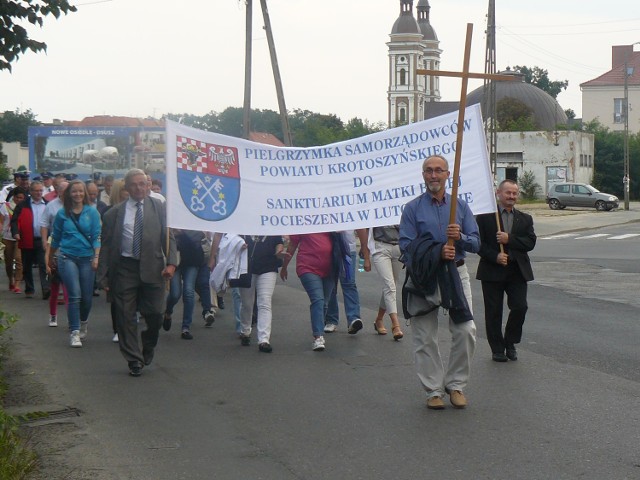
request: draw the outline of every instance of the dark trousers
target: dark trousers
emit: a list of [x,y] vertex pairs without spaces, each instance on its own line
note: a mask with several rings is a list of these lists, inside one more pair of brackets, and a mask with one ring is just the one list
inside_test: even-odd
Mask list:
[[[496,282],[482,281],[482,287],[485,311],[485,319],[487,339],[493,353],[504,353],[506,346],[521,342],[523,324],[528,307],[527,302],[527,284],[517,270],[508,281]],[[504,294],[507,294],[507,305],[510,310],[503,335],[502,325]]]
[[[115,307],[116,328],[119,336],[120,351],[128,362],[144,362],[142,351],[150,351],[154,349],[157,343],[165,305],[165,287],[164,283],[154,284],[143,283],[140,277],[140,261],[121,256],[114,280],[109,283],[113,286],[113,300]],[[145,320],[147,328],[140,333],[142,348],[138,339],[138,326],[136,312],[138,310]]]
[[47,278],[45,260],[45,253],[42,244],[42,240],[39,238],[34,238],[33,249],[21,249],[22,255],[23,271],[23,275],[25,283],[25,293],[35,293],[35,288],[33,276],[33,267],[37,262],[39,270],[40,282],[43,294],[49,289],[49,283]]

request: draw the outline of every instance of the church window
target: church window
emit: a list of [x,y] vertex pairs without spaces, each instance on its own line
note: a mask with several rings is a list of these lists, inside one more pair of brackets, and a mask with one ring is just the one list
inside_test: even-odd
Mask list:
[[404,68],[400,70],[400,77],[399,84],[402,85],[406,85],[406,71]]
[[399,113],[399,122],[400,124],[404,124],[406,121],[406,112],[405,108],[400,108]]

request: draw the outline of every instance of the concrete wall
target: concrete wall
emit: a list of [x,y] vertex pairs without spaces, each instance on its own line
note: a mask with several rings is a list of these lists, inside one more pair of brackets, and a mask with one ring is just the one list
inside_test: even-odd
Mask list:
[[594,135],[588,133],[569,131],[558,131],[557,147],[555,143],[554,133],[546,131],[536,132],[498,132],[497,137],[498,168],[518,168],[517,175],[519,179],[525,171],[532,171],[536,181],[541,187],[539,197],[545,197],[550,183],[565,181],[572,181],[584,183],[591,183],[593,175],[594,149]]

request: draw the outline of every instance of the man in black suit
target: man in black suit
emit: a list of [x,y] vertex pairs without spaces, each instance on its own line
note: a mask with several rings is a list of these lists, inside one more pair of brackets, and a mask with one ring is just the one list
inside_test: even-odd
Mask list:
[[[129,200],[114,206],[103,217],[102,240],[97,278],[99,284],[111,292],[115,306],[116,324],[121,352],[127,361],[130,375],[140,376],[143,365],[148,365],[152,362],[165,307],[165,281],[173,276],[178,261],[173,233],[169,233],[168,247],[165,208],[163,203],[147,195],[147,177],[141,169],[131,169],[125,176],[125,188],[129,194]],[[136,311],[143,314],[147,329],[141,332],[142,350],[139,344]]]
[[[499,185],[497,192],[500,229],[498,227],[495,213],[479,215],[476,219],[479,228],[481,243],[479,254],[481,258],[478,266],[476,278],[481,281],[484,301],[487,338],[492,351],[492,359],[497,362],[517,361],[517,353],[515,345],[521,341],[522,329],[528,307],[527,302],[527,282],[534,279],[528,252],[535,247],[536,237],[531,216],[514,208],[519,195],[519,187],[514,180],[503,180]],[[510,311],[503,335],[502,327],[503,301],[505,292],[507,296],[507,304]]]

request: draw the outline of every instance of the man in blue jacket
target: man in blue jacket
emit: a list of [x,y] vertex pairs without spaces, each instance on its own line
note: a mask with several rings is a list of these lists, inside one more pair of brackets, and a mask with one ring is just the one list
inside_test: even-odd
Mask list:
[[[469,206],[462,199],[453,199],[446,191],[446,184],[450,175],[447,159],[440,156],[431,156],[424,161],[422,174],[426,187],[426,192],[406,204],[401,218],[399,243],[402,252],[406,251],[411,242],[427,234],[431,235],[434,241],[442,244],[440,256],[442,262],[455,262],[469,310],[473,311],[469,276],[465,262],[465,252],[477,253],[480,247],[478,228]],[[454,408],[465,408],[468,403],[463,392],[468,382],[471,362],[475,350],[476,336],[476,328],[473,319],[458,323],[449,318],[449,326],[452,336],[452,343],[448,366],[445,372],[438,346],[438,307],[428,313],[411,317],[416,367],[418,376],[427,395],[427,408],[436,410],[445,409],[443,398],[447,392]],[[457,202],[455,223],[449,224],[450,209],[453,200]],[[449,239],[453,240],[453,245],[446,244]]]

